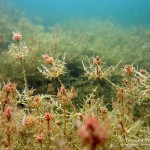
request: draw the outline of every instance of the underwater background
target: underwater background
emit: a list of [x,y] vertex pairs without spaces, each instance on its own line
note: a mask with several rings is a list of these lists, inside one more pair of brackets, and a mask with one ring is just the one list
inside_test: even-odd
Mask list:
[[32,20],[37,20],[35,19],[41,18],[41,23],[45,26],[52,25],[58,23],[63,23],[71,19],[92,19],[109,20],[120,24],[126,26],[133,26],[142,25],[140,24],[146,25],[150,24],[150,1],[148,0],[42,0],[44,1],[38,0],[14,0],[12,1],[11,1],[17,8],[25,13],[26,17]]

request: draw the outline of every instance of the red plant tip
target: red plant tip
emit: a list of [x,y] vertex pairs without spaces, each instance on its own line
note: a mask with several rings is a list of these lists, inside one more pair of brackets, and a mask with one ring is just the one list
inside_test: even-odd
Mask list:
[[105,115],[106,115],[108,111],[107,110],[106,108],[102,108],[101,111],[102,114]]
[[120,92],[119,90],[120,93],[124,93],[124,88],[120,88]]
[[129,65],[125,65],[124,70],[124,72],[128,75],[133,75],[133,74],[135,70],[135,68],[133,66]]
[[73,86],[71,89],[71,93],[75,93],[75,88]]
[[13,40],[16,41],[20,41],[22,37],[22,35],[18,32],[14,33],[16,32],[13,32]]
[[8,93],[12,92],[16,90],[16,85],[11,82],[9,82],[6,86],[5,84],[4,90]]
[[8,140],[5,140],[4,143],[4,147],[7,147],[5,148],[9,147],[10,144]]
[[60,91],[63,95],[64,94],[66,93],[66,89],[65,86],[62,85]]
[[32,116],[28,116],[24,119],[23,124],[24,125],[28,127],[33,127],[35,124],[35,118]]
[[93,64],[96,65],[100,65],[101,61],[101,58],[99,56],[95,56],[97,57],[93,58]]
[[45,64],[52,64],[54,60],[53,57],[49,57],[46,53],[44,56],[43,54],[43,57]]
[[86,117],[86,121],[85,124],[78,129],[80,137],[81,137],[86,144],[90,144],[93,148],[93,146],[96,147],[99,143],[101,146],[104,145],[108,138],[108,133],[104,126],[103,125],[99,123],[97,118],[92,118],[88,117],[87,119]]
[[80,121],[83,121],[84,117],[84,116],[85,115],[81,114],[78,116],[80,117]]
[[124,84],[127,85],[128,81],[127,79],[123,79]]
[[141,82],[140,78],[137,78],[137,83],[140,84]]
[[8,106],[5,111],[4,113],[8,121],[9,121],[13,113],[13,108],[10,106]]
[[86,118],[86,125],[87,129],[92,129],[93,130],[95,125],[96,125],[100,124],[98,123],[98,119],[96,118],[88,118],[90,117]]
[[94,99],[90,99],[87,101],[88,102],[86,103],[90,105],[94,103]]
[[36,96],[32,99],[36,102],[39,102],[40,98],[39,96]]
[[118,96],[118,101],[119,103],[122,102],[125,96],[125,89],[124,88],[120,88],[119,90],[118,88],[117,98]]
[[45,114],[45,119],[48,121],[52,120],[52,114],[48,113]]
[[42,105],[41,99],[37,94],[36,97],[35,95],[31,104],[33,107],[38,108]]
[[90,101],[89,99],[87,103],[88,103],[90,106],[92,102],[90,98]]
[[37,135],[36,139],[40,144],[42,142],[44,138],[43,135],[44,134],[40,134],[38,135]]
[[140,69],[140,73],[143,74],[145,74],[145,70],[144,69]]

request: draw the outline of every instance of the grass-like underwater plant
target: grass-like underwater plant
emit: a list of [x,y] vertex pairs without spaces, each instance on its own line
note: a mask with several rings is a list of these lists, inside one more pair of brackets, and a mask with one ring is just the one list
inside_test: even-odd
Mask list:
[[[66,88],[65,84],[60,76],[66,73],[66,63],[63,58],[62,62],[58,57],[55,58],[51,53],[51,56],[43,55],[45,65],[42,65],[43,69],[38,69],[47,79],[51,80],[56,78],[60,84],[58,85],[56,94],[40,94],[34,95],[33,91],[29,90],[25,72],[25,67],[24,65],[28,47],[21,44],[21,34],[15,32],[13,38],[16,44],[11,44],[9,53],[22,63],[23,67],[23,72],[25,84],[25,92],[21,92],[17,90],[17,86],[15,83],[9,82],[1,87],[0,92],[0,149],[23,149],[30,150],[31,148],[43,150],[52,149],[57,150],[61,149],[65,150],[69,149],[78,150],[84,149],[89,150],[140,150],[140,149],[147,150],[150,143],[147,139],[150,137],[149,132],[150,129],[148,124],[141,118],[137,120],[134,116],[134,110],[136,105],[141,104],[146,100],[149,100],[150,94],[149,89],[150,79],[149,73],[143,69],[139,70],[132,65],[126,65],[122,70],[122,82],[118,85],[114,84],[108,77],[114,71],[116,67],[109,67],[106,70],[102,65],[102,59],[98,56],[94,57],[92,62],[88,68],[83,64],[86,76],[98,81],[94,88],[91,88],[91,92],[82,99],[78,98],[78,92],[71,86]],[[106,79],[116,91],[116,97],[112,101],[113,110],[109,110],[104,102],[103,95],[98,94],[100,81],[102,81]],[[81,107],[77,108],[75,96],[81,101]],[[146,117],[148,117],[148,112]]]

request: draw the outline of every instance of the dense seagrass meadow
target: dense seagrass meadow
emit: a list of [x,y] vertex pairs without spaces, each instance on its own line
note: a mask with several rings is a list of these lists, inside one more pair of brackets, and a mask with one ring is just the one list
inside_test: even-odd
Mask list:
[[[89,2],[84,7],[79,3],[85,3],[85,0],[69,2],[64,0],[64,5],[61,5],[63,1],[57,0],[57,6],[53,0],[45,0],[45,12],[49,6],[53,14],[47,12],[48,15],[41,10],[43,16],[33,16],[37,12],[35,8],[40,5],[42,10],[44,3],[31,0],[31,7],[22,0],[19,2],[7,0],[0,0],[0,150],[99,150],[150,150],[150,21],[150,10],[147,5],[133,20],[130,15],[125,20],[117,21],[111,18],[107,19],[105,15],[94,17],[89,17],[90,5],[96,6]],[[144,1],[136,0],[139,5],[137,11],[139,11]],[[75,18],[73,14],[77,15],[77,12],[82,14],[81,11],[86,15]],[[142,23],[137,23],[137,17],[143,18]],[[69,14],[65,10],[70,10],[71,18],[65,19]],[[98,7],[95,7],[95,13],[98,13]],[[114,7],[111,2],[108,8]],[[147,16],[144,16],[145,9]],[[25,13],[26,9],[31,9]],[[57,9],[52,7],[56,5]],[[79,9],[80,7],[85,9],[85,10]],[[120,6],[113,4],[117,7]],[[114,15],[112,10],[112,16]]]

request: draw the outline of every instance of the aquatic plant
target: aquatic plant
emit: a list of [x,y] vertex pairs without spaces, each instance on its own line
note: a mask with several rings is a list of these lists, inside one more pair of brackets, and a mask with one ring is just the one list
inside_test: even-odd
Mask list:
[[10,48],[9,52],[11,56],[15,58],[19,61],[20,61],[20,63],[22,67],[22,71],[24,79],[25,89],[26,90],[28,90],[27,80],[26,76],[25,67],[25,58],[28,54],[28,49],[26,45],[21,42],[22,35],[21,34],[16,32],[17,33],[13,32],[13,39],[16,43],[16,46],[13,42],[9,47],[9,50]]
[[65,69],[66,71],[65,64],[65,58],[64,56],[62,61],[57,57],[54,61],[53,57],[49,57],[46,53],[44,56],[43,54],[43,57],[45,64],[49,65],[49,68],[45,67],[47,66],[42,65],[42,69],[38,68],[39,70],[42,74],[43,75],[47,78],[51,80],[53,78],[58,78],[59,82],[60,80],[60,75],[66,74],[65,73]]
[[[90,88],[90,92],[86,95],[84,99],[79,97],[78,90],[71,86],[66,86],[62,75],[65,73],[67,62],[62,61],[54,57],[55,54],[51,54],[51,56],[43,55],[45,66],[44,70],[38,69],[49,81],[56,79],[56,82],[51,82],[52,86],[57,86],[57,90],[55,94],[52,93],[48,94],[34,94],[32,89],[30,90],[25,81],[25,87],[27,86],[27,89],[22,92],[18,90],[15,83],[9,82],[1,86],[0,93],[0,128],[1,132],[0,139],[0,149],[29,149],[33,148],[42,150],[47,149],[79,149],[77,150],[85,149],[93,150],[100,149],[105,150],[118,149],[122,150],[127,149],[143,149],[147,150],[150,141],[141,141],[149,138],[149,123],[144,119],[149,117],[149,110],[146,108],[145,118],[139,118],[135,118],[134,111],[136,105],[140,105],[149,99],[150,95],[149,89],[150,79],[150,75],[146,70],[135,68],[134,65],[125,65],[120,71],[120,76],[122,76],[121,83],[117,84],[113,83],[108,77],[116,67],[108,67],[108,69],[104,69],[102,60],[99,56],[93,57],[93,61],[90,62],[90,67],[86,67],[83,62],[85,74],[94,80],[98,80],[99,82]],[[112,97],[112,110],[109,110],[104,98],[103,95],[96,92],[102,89],[98,88],[102,80],[107,80],[109,84],[113,87],[116,93],[116,97]],[[20,44],[21,37],[19,33],[14,39],[19,45],[11,44],[10,57],[14,55],[17,60],[20,60],[24,63],[25,58],[24,51]],[[54,70],[53,67],[57,67],[57,70],[60,70],[58,74],[53,74]],[[78,107],[77,101],[80,101],[80,107]],[[42,73],[48,70],[47,74]],[[31,55],[29,52],[28,56]]]
[[[5,13],[0,9],[1,22],[0,35],[0,70],[1,68],[0,80],[1,84],[4,80],[6,82],[0,85],[0,149],[32,149],[63,149],[103,149],[107,150],[111,149],[143,149],[147,150],[149,145],[150,130],[149,126],[150,122],[149,115],[150,80],[149,69],[149,47],[150,49],[149,38],[150,33],[149,27],[141,27],[126,29],[118,25],[108,21],[93,20],[87,21],[73,21],[67,24],[50,27],[49,31],[45,32],[44,27],[33,24],[21,14],[21,18],[17,20]],[[18,32],[13,34],[13,39],[11,34],[13,30],[21,31],[22,35]],[[7,45],[10,45],[10,50],[7,54]],[[116,65],[121,60],[122,60],[117,67],[111,67]],[[99,133],[99,128],[103,131]],[[82,59],[84,63],[82,68]],[[27,45],[22,42],[26,41]],[[30,87],[37,88],[34,90]],[[45,78],[42,78],[42,73]],[[88,59],[84,56],[87,55]]]
[[91,150],[95,150],[98,144],[101,145],[103,150],[105,149],[105,144],[108,139],[109,136],[107,131],[104,126],[105,125],[101,125],[98,121],[97,118],[88,118],[90,117],[86,118],[86,120],[85,125],[84,125],[80,127],[79,128],[79,134],[82,138],[85,143],[85,144],[89,146]]

